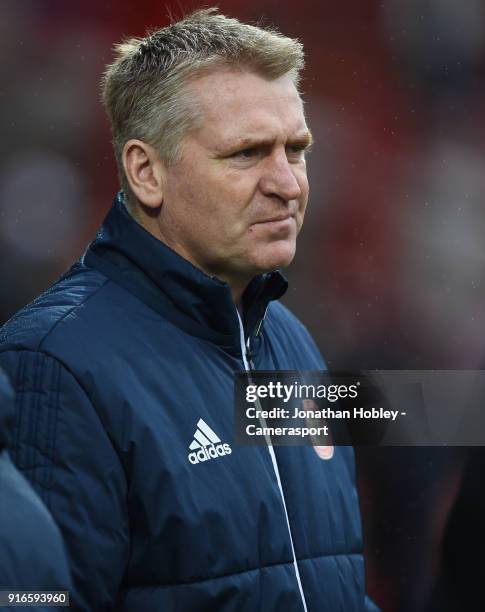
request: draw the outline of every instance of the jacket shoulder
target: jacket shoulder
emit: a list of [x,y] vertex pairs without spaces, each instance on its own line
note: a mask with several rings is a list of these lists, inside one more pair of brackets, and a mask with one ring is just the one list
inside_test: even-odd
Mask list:
[[109,281],[104,275],[81,264],[77,263],[56,282],[32,302],[15,314],[0,330],[0,350],[40,350],[45,341],[56,329],[59,323],[70,318],[75,319],[78,312],[85,308],[88,303]]

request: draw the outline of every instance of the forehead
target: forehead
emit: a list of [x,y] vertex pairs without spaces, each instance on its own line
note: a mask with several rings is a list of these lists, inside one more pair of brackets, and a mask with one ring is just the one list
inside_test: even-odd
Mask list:
[[285,140],[307,130],[301,99],[291,77],[287,75],[270,80],[252,72],[230,69],[221,69],[204,76],[193,82],[191,88],[195,93],[202,112],[202,120],[196,135],[204,138],[209,144],[239,138],[243,136],[257,136]]

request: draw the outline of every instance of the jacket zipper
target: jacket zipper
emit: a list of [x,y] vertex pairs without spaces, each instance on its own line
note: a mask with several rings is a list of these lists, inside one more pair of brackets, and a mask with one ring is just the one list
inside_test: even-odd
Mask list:
[[[278,486],[286,518],[287,525],[293,559],[293,563],[296,577],[301,597],[304,612],[307,612],[307,607],[298,566],[294,546],[287,508],[276,457],[270,438],[267,435],[266,440],[267,446],[271,459]],[[243,363],[246,371],[250,372],[255,370],[254,364],[250,355],[250,338],[248,335],[247,343],[245,342],[243,322],[239,313],[236,307],[236,311],[239,323],[240,337],[240,344]],[[259,331],[261,327],[261,322],[257,330]],[[250,374],[247,375],[251,382]]]

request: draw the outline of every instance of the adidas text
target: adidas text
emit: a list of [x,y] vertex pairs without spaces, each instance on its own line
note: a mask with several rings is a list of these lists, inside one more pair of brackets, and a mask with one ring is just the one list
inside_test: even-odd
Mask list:
[[226,444],[221,444],[206,446],[202,448],[196,452],[189,453],[188,458],[192,464],[196,464],[220,457],[221,456],[232,454],[232,450],[229,445],[225,443]]

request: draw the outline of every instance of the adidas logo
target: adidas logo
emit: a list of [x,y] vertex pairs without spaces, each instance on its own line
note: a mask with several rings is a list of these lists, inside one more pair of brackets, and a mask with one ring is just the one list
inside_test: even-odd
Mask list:
[[231,454],[232,450],[228,443],[223,444],[219,438],[211,428],[201,419],[198,420],[196,431],[194,435],[194,439],[189,447],[190,452],[188,456],[190,463],[195,464]]

